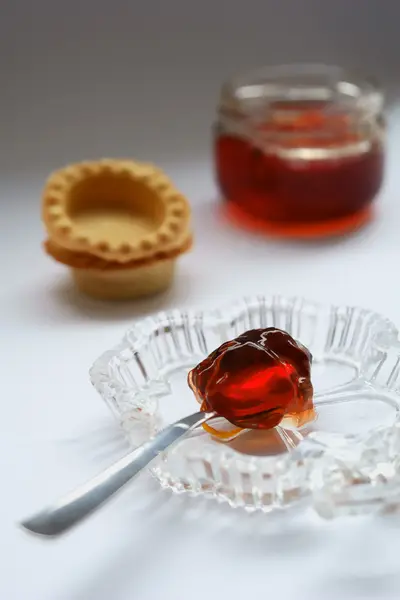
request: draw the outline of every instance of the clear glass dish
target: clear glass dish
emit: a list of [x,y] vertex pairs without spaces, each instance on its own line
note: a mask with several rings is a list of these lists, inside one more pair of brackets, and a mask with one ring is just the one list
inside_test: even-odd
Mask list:
[[400,498],[400,348],[397,329],[390,321],[376,313],[356,307],[323,306],[298,297],[257,297],[242,299],[216,310],[172,310],[138,321],[127,333],[119,345],[101,356],[94,364],[90,372],[92,382],[121,424],[133,446],[141,444],[166,425],[186,415],[198,411],[199,407],[186,382],[188,371],[223,342],[251,328],[275,326],[287,331],[311,350],[314,359],[312,373],[318,417],[315,422],[301,428],[278,427],[268,432],[246,432],[228,443],[215,440],[201,428],[160,457],[150,470],[163,486],[179,493],[203,494],[248,510],[270,511],[300,505],[312,505],[324,517],[389,510]]

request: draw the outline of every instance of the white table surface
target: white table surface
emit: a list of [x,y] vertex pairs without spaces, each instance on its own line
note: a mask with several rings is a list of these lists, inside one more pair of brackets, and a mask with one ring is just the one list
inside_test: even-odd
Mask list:
[[150,600],[259,597],[283,600],[333,600],[362,599],[397,600],[400,596],[400,519],[348,518],[325,523],[310,512],[285,520],[247,514],[210,502],[164,493],[146,472],[128,490],[79,529],[57,541],[44,541],[30,536],[16,526],[19,519],[95,473],[127,449],[121,432],[88,380],[88,370],[94,358],[116,342],[133,320],[153,311],[179,305],[214,305],[231,297],[257,292],[299,294],[322,301],[364,305],[382,312],[400,324],[400,177],[399,173],[400,121],[392,114],[389,160],[386,184],[379,203],[380,215],[374,223],[359,234],[334,243],[302,244],[272,242],[243,233],[218,220],[212,179],[207,162],[164,165],[193,203],[196,242],[193,252],[182,259],[173,289],[166,295],[132,304],[110,305],[83,299],[70,286],[66,270],[46,257],[40,247],[43,237],[38,201],[45,173],[2,183],[2,280],[0,303],[2,317],[0,455],[2,481],[0,510],[0,599],[7,600]]

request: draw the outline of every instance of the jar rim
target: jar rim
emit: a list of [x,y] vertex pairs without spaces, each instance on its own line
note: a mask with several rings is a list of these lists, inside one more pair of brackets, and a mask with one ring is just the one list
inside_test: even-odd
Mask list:
[[[371,117],[378,115],[382,111],[384,100],[384,94],[379,85],[373,78],[340,66],[320,63],[287,63],[255,68],[233,76],[225,81],[222,86],[220,96],[220,109],[239,114],[246,117],[253,115],[267,106],[280,101],[288,103],[314,100],[340,106],[346,110],[362,113]],[[285,106],[285,110],[291,109]]]

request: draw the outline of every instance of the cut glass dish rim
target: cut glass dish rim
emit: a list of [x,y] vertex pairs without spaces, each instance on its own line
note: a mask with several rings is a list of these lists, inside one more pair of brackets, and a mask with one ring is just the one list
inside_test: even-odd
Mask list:
[[[379,383],[379,390],[394,394],[400,407],[400,345],[398,339],[398,329],[390,319],[374,311],[353,306],[337,306],[315,302],[296,296],[287,297],[278,295],[270,296],[259,295],[251,297],[245,297],[226,303],[215,309],[176,309],[160,312],[136,321],[128,330],[120,343],[97,359],[90,370],[90,377],[94,386],[120,421],[134,419],[149,427],[151,421],[152,434],[167,424],[158,425],[158,399],[168,393],[168,385],[160,371],[146,381],[146,370],[140,359],[140,353],[161,323],[173,325],[184,320],[195,326],[203,327],[218,328],[223,322],[228,327],[243,314],[250,314],[250,307],[262,307],[271,311],[272,319],[276,318],[273,310],[294,314],[326,317],[333,313],[351,315],[356,312],[359,318],[368,322],[369,348],[376,354],[387,356],[391,351],[394,355],[393,367],[384,383]],[[211,462],[216,459],[228,470],[239,463],[252,470],[256,465],[262,472],[273,464],[283,472],[305,457],[297,455],[297,449],[279,457],[243,455],[227,445],[215,442],[210,438],[202,450]],[[196,494],[207,493],[203,488],[186,489],[179,477],[164,478],[164,464],[158,462],[150,470],[160,481],[163,486],[172,488],[175,492],[188,491]],[[139,384],[127,381],[118,369],[118,365],[125,363],[136,356],[143,381]],[[381,438],[378,450],[383,452],[400,437],[399,418],[395,423],[381,429]],[[365,379],[366,386],[371,385],[379,375],[378,360],[373,363],[376,372],[372,371]],[[337,479],[333,468],[324,480],[326,486],[336,487]],[[237,503],[213,490],[211,495],[228,501],[233,506],[239,505],[247,507],[246,501]],[[197,335],[200,350],[205,357],[213,348],[207,348],[206,342],[201,340],[201,335]],[[350,383],[323,393],[335,395],[351,388]],[[261,500],[254,508],[269,510]],[[357,436],[352,436],[352,443],[360,445]],[[317,503],[321,493],[321,486],[315,495]],[[322,512],[328,513],[325,497]],[[310,449],[312,461],[315,456],[315,447]],[[318,347],[312,351],[318,362]],[[143,439],[139,443],[151,436],[147,433]],[[370,434],[376,436],[377,428]],[[331,462],[338,459],[330,457]],[[336,491],[331,489],[331,496]]]

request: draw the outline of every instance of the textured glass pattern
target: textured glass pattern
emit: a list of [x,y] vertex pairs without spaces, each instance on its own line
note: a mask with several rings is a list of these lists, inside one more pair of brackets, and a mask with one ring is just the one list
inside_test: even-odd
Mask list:
[[133,446],[140,444],[166,425],[199,409],[186,381],[188,371],[220,344],[252,328],[274,326],[285,330],[310,349],[314,357],[312,371],[318,419],[313,423],[299,429],[284,424],[268,432],[246,432],[228,443],[216,441],[200,429],[160,457],[151,470],[163,486],[178,492],[207,495],[228,502],[234,507],[268,511],[285,508],[297,504],[312,504],[323,517],[387,510],[400,500],[400,349],[397,330],[391,322],[377,314],[357,307],[324,306],[299,298],[257,296],[243,299],[216,310],[206,311],[169,311],[138,321],[127,333],[120,344],[100,357],[91,368],[91,381],[121,423]]

